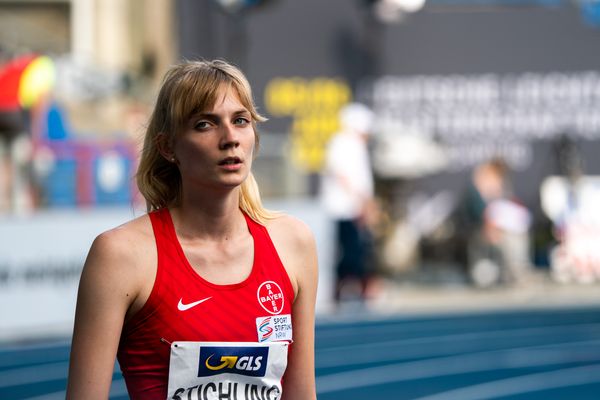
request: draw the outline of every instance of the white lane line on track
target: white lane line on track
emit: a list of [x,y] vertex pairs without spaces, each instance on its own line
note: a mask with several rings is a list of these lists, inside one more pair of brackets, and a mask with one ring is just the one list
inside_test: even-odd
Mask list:
[[[357,364],[372,361],[385,361],[385,359],[394,359],[394,354],[401,350],[404,358],[413,357],[417,358],[437,354],[432,346],[451,343],[453,349],[458,350],[461,341],[470,349],[475,341],[482,341],[486,342],[496,339],[505,339],[510,340],[520,337],[530,337],[540,338],[555,335],[560,335],[571,338],[575,331],[582,330],[583,334],[591,335],[595,332],[600,332],[600,324],[591,324],[587,326],[580,325],[576,327],[570,326],[552,329],[544,328],[533,328],[493,331],[448,335],[432,337],[395,340],[372,343],[365,343],[322,349],[317,349],[317,368],[323,368]],[[400,349],[393,351],[401,346],[405,346],[409,349]]]
[[[59,362],[12,369],[0,372],[0,388],[20,385],[37,383],[60,379],[67,379],[68,374],[69,362]],[[119,366],[115,363],[114,371],[119,371]]]
[[[126,396],[128,394],[125,383],[123,379],[116,379],[112,381],[110,392],[109,394],[109,398]],[[30,397],[22,400],[64,400],[66,397],[66,390],[61,390],[63,391],[59,391],[38,396]]]
[[543,350],[518,350],[491,351],[473,354],[438,358],[373,367],[331,374],[317,377],[317,390],[319,394],[335,392],[356,388],[406,381],[467,373],[538,366],[562,364],[566,362],[600,361],[600,352],[593,353],[588,349],[583,349],[579,351],[555,349]]
[[14,368],[29,364],[41,364],[45,363],[50,362],[68,361],[69,357],[69,351],[67,351],[63,354],[53,355],[47,354],[46,349],[40,348],[39,353],[34,356],[16,353],[9,358],[5,360],[0,360],[0,368]]
[[[435,322],[425,322],[421,324],[410,322],[400,322],[391,324],[369,325],[357,325],[345,327],[339,329],[323,330],[317,330],[317,335],[321,341],[332,339],[337,340],[343,337],[355,337],[360,338],[366,335],[373,335],[382,333],[392,335],[397,334],[433,332],[456,331],[457,329],[461,331],[487,330],[491,324],[482,324],[481,322],[474,324],[466,324],[459,319],[451,321]],[[542,329],[558,327],[589,325],[600,325],[600,321],[582,321],[576,322],[568,321],[564,321],[560,323],[540,324],[535,324],[530,321],[523,321],[521,325],[527,326],[536,325],[536,328]],[[493,322],[494,328],[505,326],[506,323]],[[557,320],[549,316],[543,321],[553,320]]]
[[43,350],[52,348],[63,347],[70,347],[71,343],[72,342],[64,340],[66,341],[49,342],[28,344],[22,344],[2,345],[0,348],[0,354],[12,352],[18,352],[32,350]]
[[461,346],[445,347],[441,349],[430,346],[423,349],[418,347],[402,348],[379,349],[379,351],[371,351],[367,348],[352,352],[341,354],[336,358],[332,358],[326,361],[322,361],[317,357],[316,369],[330,368],[349,367],[370,363],[383,362],[407,362],[405,360],[411,360],[436,357],[450,356],[464,354],[476,354],[484,352],[493,352],[513,350],[528,350],[560,348],[564,349],[568,348],[571,349],[575,347],[600,348],[600,340],[585,340],[583,341],[575,341],[548,343],[540,345],[523,345],[517,346],[513,345],[499,348],[490,348],[489,344],[484,343],[479,348],[470,343]]
[[493,381],[443,392],[428,396],[418,398],[413,400],[487,400],[507,396],[541,391],[551,389],[578,386],[600,382],[600,364],[594,365],[556,370],[549,372],[537,373]]
[[0,362],[0,368],[19,368],[25,365],[42,364],[49,362],[63,362],[68,361],[68,355],[65,357],[59,357],[52,359],[49,357],[44,357],[43,352],[40,357],[29,359],[19,359],[16,357],[20,357],[18,354],[14,356],[16,359],[4,363]]
[[516,308],[505,308],[477,310],[461,310],[453,312],[429,313],[419,316],[419,314],[414,315],[398,313],[384,313],[358,309],[348,313],[337,313],[330,315],[321,315],[317,317],[317,328],[325,330],[333,330],[347,326],[353,326],[357,324],[375,324],[386,322],[393,324],[415,324],[424,325],[444,323],[451,323],[457,321],[477,321],[481,322],[482,318],[489,319],[490,313],[500,318],[507,318],[527,321],[532,315],[538,318],[548,319],[552,317],[559,317],[564,316],[570,318],[568,322],[573,322],[572,319],[580,317],[587,317],[596,313],[600,310],[600,303],[588,306],[580,306],[572,307],[556,305],[551,308],[520,306]]
[[4,387],[43,382],[56,379],[65,379],[67,376],[69,362],[57,362],[57,363],[53,363],[9,370],[0,372],[0,388]]
[[483,337],[490,338],[498,336],[505,337],[509,335],[524,336],[529,336],[543,334],[558,334],[571,333],[575,330],[581,330],[584,332],[593,332],[600,329],[600,324],[589,324],[587,325],[548,327],[520,328],[516,329],[492,330],[487,331],[440,335],[436,336],[420,337],[404,339],[398,339],[387,341],[378,341],[373,343],[363,342],[357,344],[347,345],[317,349],[322,353],[341,351],[345,353],[358,347],[368,346],[369,347],[387,347],[390,345],[407,345],[424,344],[432,342],[464,340],[471,340]]
[[24,400],[64,400],[66,397],[66,390],[62,390],[62,391],[53,392],[38,396],[30,397],[23,399]]
[[[60,342],[49,342],[44,344],[40,343],[24,345],[4,345],[0,347],[0,368],[17,367],[26,364],[44,363],[50,361],[55,362],[69,360],[70,342],[62,341]],[[64,353],[61,351],[55,351],[60,348],[64,348]],[[52,351],[52,355],[48,355],[48,351]]]

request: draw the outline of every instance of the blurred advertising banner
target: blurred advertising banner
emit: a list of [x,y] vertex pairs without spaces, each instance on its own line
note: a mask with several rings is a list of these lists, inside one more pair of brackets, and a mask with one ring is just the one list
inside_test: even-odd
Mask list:
[[79,277],[88,250],[94,238],[101,232],[121,224],[135,216],[133,210],[125,208],[92,209],[76,209],[39,212],[26,217],[0,216],[0,340],[17,340],[54,335],[66,336],[72,332],[72,328]]
[[[565,134],[576,140],[599,140],[600,133],[600,73],[591,70],[577,72],[523,73],[519,74],[443,75],[388,76],[374,79],[369,85],[364,85],[363,97],[369,98],[378,117],[378,132],[384,137],[392,136],[401,143],[406,142],[406,136],[419,138],[424,141],[434,141],[443,147],[449,171],[468,170],[473,166],[493,157],[503,157],[515,171],[526,171],[533,163],[533,146],[540,141],[559,141]],[[380,176],[404,176],[403,171],[394,172],[392,164],[376,165]],[[403,152],[411,153],[406,147]]]

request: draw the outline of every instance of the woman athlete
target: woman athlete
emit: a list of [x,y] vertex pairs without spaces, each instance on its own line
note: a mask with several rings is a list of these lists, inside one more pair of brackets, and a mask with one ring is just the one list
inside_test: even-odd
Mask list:
[[132,399],[159,399],[316,400],[314,372],[314,312],[317,282],[317,257],[313,235],[305,224],[292,217],[267,211],[262,206],[251,168],[258,146],[257,122],[265,120],[255,110],[249,84],[240,70],[225,61],[185,62],[173,67],[166,75],[147,129],[136,180],[140,191],[147,203],[148,214],[99,235],[92,244],[81,276],[72,344],[67,399],[104,399],[108,398],[116,356]]

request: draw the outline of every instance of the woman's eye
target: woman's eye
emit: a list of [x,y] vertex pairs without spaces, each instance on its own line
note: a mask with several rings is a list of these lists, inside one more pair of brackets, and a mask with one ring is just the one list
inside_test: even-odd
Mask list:
[[206,129],[210,127],[210,123],[207,121],[198,121],[194,126],[195,129],[200,130]]
[[245,125],[250,123],[250,120],[247,118],[243,117],[239,117],[235,119],[234,122],[237,125]]

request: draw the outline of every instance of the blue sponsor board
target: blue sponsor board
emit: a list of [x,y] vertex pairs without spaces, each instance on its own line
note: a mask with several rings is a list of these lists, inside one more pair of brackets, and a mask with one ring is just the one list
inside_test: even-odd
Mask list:
[[212,376],[225,373],[230,373],[247,376],[258,377],[265,377],[266,369],[268,358],[268,347],[231,347],[207,346],[200,349],[198,377]]
[[52,169],[46,178],[42,183],[42,187],[45,193],[47,204],[54,207],[71,207],[76,205],[78,201],[77,188],[77,160],[73,158],[63,158],[55,161]]
[[95,203],[101,205],[129,204],[132,200],[131,179],[133,172],[133,165],[132,161],[124,150],[115,148],[98,155],[93,162],[93,186],[95,197]]

